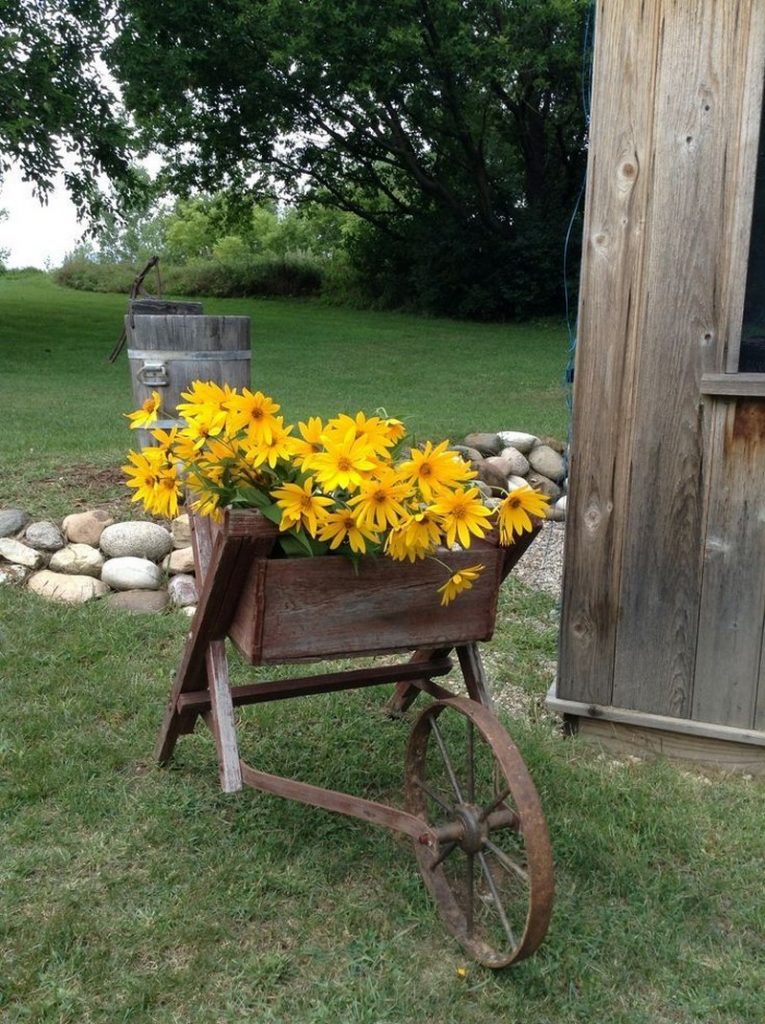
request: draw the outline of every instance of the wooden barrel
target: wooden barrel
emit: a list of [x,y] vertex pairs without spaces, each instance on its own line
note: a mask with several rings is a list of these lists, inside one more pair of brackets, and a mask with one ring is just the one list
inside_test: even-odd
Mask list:
[[177,301],[153,298],[140,298],[129,300],[129,310],[132,315],[201,315],[203,311],[202,303],[197,302]]
[[[162,414],[154,426],[167,430],[184,422],[176,416],[176,405],[182,400],[181,395],[196,378],[240,388],[250,385],[251,360],[250,339],[250,318],[243,316],[169,315],[142,315],[131,311],[126,318],[129,358],[135,408],[139,408],[156,390],[162,397]],[[144,447],[154,443],[148,430],[134,430],[138,446]]]

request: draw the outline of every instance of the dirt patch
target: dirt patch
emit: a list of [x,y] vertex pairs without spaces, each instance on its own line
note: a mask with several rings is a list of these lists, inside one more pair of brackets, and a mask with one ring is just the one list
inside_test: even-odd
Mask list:
[[100,466],[83,463],[59,468],[53,473],[39,479],[36,483],[44,504],[46,492],[56,495],[58,505],[65,505],[70,512],[78,512],[86,509],[97,508],[107,511],[116,519],[143,518],[136,506],[131,503],[131,493],[125,486],[124,476],[119,466]]

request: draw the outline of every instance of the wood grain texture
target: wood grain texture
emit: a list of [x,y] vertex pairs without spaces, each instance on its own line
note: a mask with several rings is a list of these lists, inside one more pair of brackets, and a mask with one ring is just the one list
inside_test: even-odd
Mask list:
[[636,349],[640,340],[641,289],[645,225],[651,189],[656,75],[662,10],[656,0],[639,5],[617,0],[599,0],[596,20],[591,135],[589,154],[574,391],[570,483],[564,573],[559,690],[562,695],[608,703],[611,698],[623,532],[633,432],[632,392]]
[[[448,577],[445,567],[429,559],[411,565],[384,559],[362,559],[358,570],[343,556],[268,560],[261,586],[246,586],[228,633],[239,650],[251,663],[274,663],[438,647],[489,638],[493,633],[504,550],[488,547],[478,551],[440,552],[438,557],[453,571],[481,562],[486,567],[473,586],[447,607],[441,607],[438,589]],[[250,584],[259,571],[255,566],[249,575]]]
[[718,421],[709,498],[692,715],[693,719],[747,728],[755,727],[765,608],[765,399],[715,402],[715,413]]
[[612,701],[615,705],[681,717],[691,714],[701,581],[702,530],[709,464],[704,451],[709,429],[699,397],[705,335],[720,338],[720,240],[729,235],[731,210],[724,200],[737,133],[734,128],[740,102],[739,72],[749,0],[720,4],[664,4],[656,86],[656,111],[644,263],[640,281],[640,339],[634,384],[633,413],[636,426],[630,453],[630,488],[618,599],[620,615]]
[[700,392],[705,395],[724,397],[760,397],[765,398],[765,374],[759,373],[709,373],[702,376]]
[[760,777],[765,775],[765,748],[727,740],[647,728],[628,724],[581,718],[578,724],[578,735],[608,751],[617,757],[634,756],[643,757],[665,757],[719,770],[748,773]]
[[[250,352],[250,318],[239,316],[164,315],[134,315],[130,313],[125,319],[129,351],[155,351],[187,354],[185,359],[174,358],[165,362],[168,379],[167,386],[158,388],[141,383],[137,376],[147,360],[143,358],[129,358],[135,408],[139,407],[156,389],[161,393],[163,413],[172,420],[176,417],[176,405],[182,400],[181,395],[195,379],[209,380],[239,388],[251,385],[250,359],[234,358],[233,353]],[[220,358],[199,360],[194,353],[220,352]],[[141,430],[137,437],[143,446],[153,443],[148,432]]]

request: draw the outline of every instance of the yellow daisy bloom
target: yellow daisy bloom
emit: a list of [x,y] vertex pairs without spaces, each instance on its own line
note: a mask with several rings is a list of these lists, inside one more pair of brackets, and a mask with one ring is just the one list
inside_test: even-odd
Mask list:
[[378,535],[368,527],[361,524],[350,509],[342,509],[335,512],[329,513],[321,524],[319,530],[319,539],[323,541],[330,540],[330,549],[335,550],[346,540],[349,544],[352,551],[361,554],[366,553],[366,540],[374,542],[378,541]]
[[129,463],[121,467],[123,472],[129,477],[125,485],[136,490],[130,501],[142,501],[146,507],[153,503],[155,490],[160,470],[160,464],[156,458],[148,458],[143,451],[139,453],[130,451],[128,455]]
[[292,446],[293,454],[299,459],[303,459],[321,452],[323,448],[323,440],[324,426],[320,417],[310,417],[307,422],[298,422],[298,428],[302,438],[294,438]]
[[154,514],[170,518],[174,518],[178,515],[179,499],[181,492],[181,484],[176,465],[169,465],[159,473],[154,493],[153,510]]
[[424,498],[429,501],[438,493],[468,480],[477,475],[463,459],[455,452],[448,450],[449,442],[444,441],[434,447],[429,440],[425,446],[424,450],[410,449],[411,459],[402,463],[398,469],[403,478],[417,485]]
[[472,588],[473,584],[485,567],[483,564],[476,564],[453,573],[442,587],[438,588],[438,592],[442,594],[441,606],[447,606],[460,593],[465,590]]
[[159,411],[161,406],[161,400],[159,392],[153,391],[150,398],[146,399],[139,410],[124,415],[130,420],[130,428],[133,429],[147,427],[157,420]]
[[246,452],[246,459],[256,467],[267,463],[273,470],[280,460],[287,461],[291,458],[293,440],[290,436],[293,429],[292,425],[284,426],[283,417],[279,416],[273,418],[268,430],[268,440],[264,435],[259,442],[255,442],[255,446]]
[[355,508],[356,515],[360,523],[383,530],[389,525],[396,527],[405,513],[403,502],[409,494],[408,485],[399,478],[393,469],[382,469],[376,478],[361,481],[359,485],[359,493],[349,501],[350,506]]
[[385,550],[392,558],[402,561],[407,558],[413,563],[417,558],[423,558],[437,547],[441,536],[440,528],[435,516],[427,510],[422,510],[411,514],[389,533]]
[[395,445],[399,441],[406,436],[406,429],[403,423],[399,420],[395,418],[387,418],[385,421],[385,425],[392,445]]
[[333,504],[332,499],[313,492],[313,478],[309,477],[302,486],[296,483],[288,483],[271,491],[271,496],[275,498],[277,506],[282,510],[280,529],[285,531],[295,526],[304,525],[314,538],[327,514],[325,509]]
[[336,489],[353,490],[359,485],[365,475],[372,471],[376,464],[373,460],[373,453],[364,439],[356,437],[355,428],[351,427],[342,438],[337,438],[330,433],[324,433],[324,444],[325,450],[305,459],[303,463],[303,467],[316,471],[317,479],[324,488],[331,491]]
[[544,518],[549,497],[531,488],[528,484],[524,484],[509,493],[498,507],[497,512],[501,544],[508,545],[512,543],[514,536],[533,529],[532,517],[537,518]]
[[453,546],[457,539],[463,548],[470,547],[471,535],[482,537],[491,528],[487,520],[492,512],[482,504],[478,488],[442,493],[436,502],[429,507],[429,511],[438,516],[449,547]]
[[384,421],[377,416],[368,417],[360,410],[353,418],[346,414],[340,414],[327,424],[326,433],[330,436],[334,434],[345,436],[350,429],[354,430],[357,438],[363,438],[374,453],[383,456],[387,455],[387,451],[395,443],[391,438],[389,429]]
[[187,400],[177,405],[178,412],[183,417],[196,415],[200,407],[207,407],[217,412],[226,411],[228,400],[233,397],[235,393],[228,384],[222,386],[212,381],[204,382],[196,379],[192,384],[189,391],[181,393],[181,398]]
[[261,442],[270,443],[273,431],[280,426],[275,415],[281,406],[259,391],[253,393],[245,387],[241,395],[234,393],[226,402],[229,413],[228,427],[233,434],[246,427],[249,440],[256,445]]
[[224,431],[226,424],[226,413],[209,406],[200,406],[196,408],[193,416],[189,415],[187,419],[187,425],[183,429],[181,433],[184,438],[191,441],[193,450],[197,452],[205,446],[209,439],[218,436]]
[[175,458],[174,447],[176,443],[178,432],[178,428],[174,427],[168,432],[162,429],[155,429],[151,431],[151,436],[157,443],[155,447],[161,451],[166,459],[170,461]]

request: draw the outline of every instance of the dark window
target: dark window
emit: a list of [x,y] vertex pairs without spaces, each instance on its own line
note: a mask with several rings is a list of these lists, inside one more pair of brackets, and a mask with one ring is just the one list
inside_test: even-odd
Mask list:
[[739,372],[765,372],[765,104],[763,104],[763,114],[761,121],[749,256],[739,365]]

